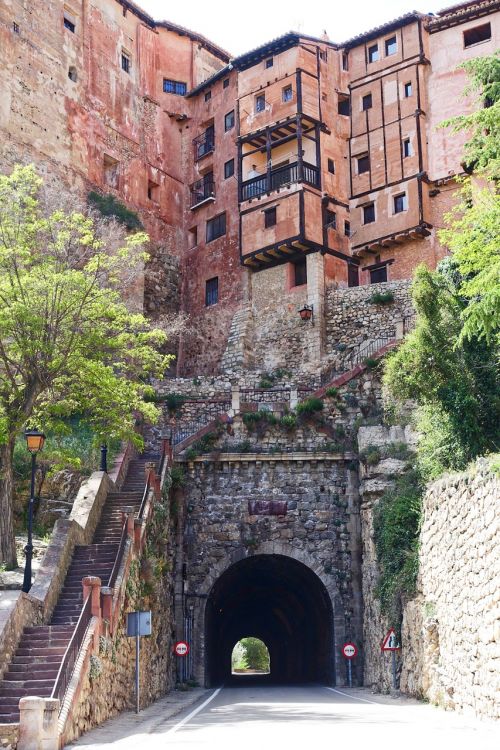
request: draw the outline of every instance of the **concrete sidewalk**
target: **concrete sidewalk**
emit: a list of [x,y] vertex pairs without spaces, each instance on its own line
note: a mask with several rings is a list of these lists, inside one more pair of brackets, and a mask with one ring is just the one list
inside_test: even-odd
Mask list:
[[147,734],[153,732],[157,726],[161,724],[202,700],[206,696],[214,691],[202,688],[193,688],[187,691],[174,690],[164,697],[160,699],[141,711],[138,715],[133,711],[125,711],[110,719],[100,726],[90,731],[66,747],[83,747],[90,748],[129,738],[135,734]]

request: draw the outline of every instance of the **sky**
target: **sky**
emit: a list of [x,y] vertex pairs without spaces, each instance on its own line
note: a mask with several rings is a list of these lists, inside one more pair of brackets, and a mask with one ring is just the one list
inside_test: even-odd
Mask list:
[[321,36],[325,29],[333,42],[341,42],[391,20],[412,10],[423,12],[434,12],[454,4],[453,0],[445,0],[435,5],[427,0],[385,0],[381,3],[374,0],[346,0],[345,4],[326,0],[283,0],[244,2],[240,0],[179,0],[173,4],[160,0],[134,0],[156,20],[168,20],[186,27],[203,35],[226,50],[233,56],[239,55],[291,30],[314,36]]

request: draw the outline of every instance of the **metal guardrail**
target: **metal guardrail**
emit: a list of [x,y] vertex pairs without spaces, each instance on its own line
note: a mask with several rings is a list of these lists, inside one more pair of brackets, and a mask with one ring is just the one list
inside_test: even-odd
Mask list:
[[118,549],[112,571],[109,578],[108,587],[112,589],[116,581],[123,557],[124,552],[128,536],[127,529],[127,523],[126,519],[123,525],[122,532]]
[[76,626],[61,663],[52,692],[51,697],[59,699],[61,706],[79,654],[85,635],[87,629],[91,619],[91,595],[89,595],[84,604]]
[[215,184],[213,177],[210,179],[202,179],[192,184],[190,188],[191,198],[190,204],[192,208],[210,198],[215,198]]

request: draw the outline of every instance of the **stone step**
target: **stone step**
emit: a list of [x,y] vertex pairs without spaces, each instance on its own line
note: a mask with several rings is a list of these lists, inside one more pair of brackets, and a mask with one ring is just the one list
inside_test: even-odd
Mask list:
[[65,653],[66,647],[61,645],[59,646],[33,646],[26,647],[18,647],[16,651],[16,656],[61,656]]
[[47,637],[47,635],[56,634],[65,634],[69,633],[72,634],[72,629],[64,626],[58,626],[46,625],[44,626],[35,626],[25,627],[23,632],[23,636],[28,635],[33,638],[43,637]]
[[7,724],[14,724],[19,723],[20,716],[19,711],[15,712],[11,712],[6,709],[5,712],[0,708],[0,723]]
[[49,685],[36,687],[33,685],[26,687],[16,687],[12,688],[0,686],[0,704],[3,703],[4,699],[9,697],[18,698],[18,699],[25,696],[31,696],[35,695],[39,697],[50,697],[53,687],[53,682]]
[[54,663],[53,665],[39,664],[29,664],[31,665],[21,664],[11,664],[8,669],[3,678],[5,681],[14,680],[24,680],[31,679],[34,675],[38,679],[42,679],[55,678],[58,673],[60,664]]
[[47,666],[52,665],[60,665],[62,658],[60,654],[56,655],[52,654],[46,655],[39,655],[35,656],[31,655],[19,655],[16,653],[12,659],[11,665],[43,665]]
[[9,680],[4,679],[0,685],[0,690],[8,690],[33,688],[36,692],[41,688],[52,687],[54,683],[54,679],[50,678],[49,679],[45,678],[33,679],[33,677],[29,677],[26,680],[13,678]]

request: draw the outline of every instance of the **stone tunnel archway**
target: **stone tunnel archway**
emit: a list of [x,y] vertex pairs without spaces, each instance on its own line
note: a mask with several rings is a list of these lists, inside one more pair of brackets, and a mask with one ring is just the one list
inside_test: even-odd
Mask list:
[[332,602],[325,586],[316,574],[304,564],[284,555],[258,554],[236,562],[223,572],[213,585],[208,597],[205,610],[206,684],[210,686],[231,681],[231,655],[234,644],[249,632],[266,643],[270,652],[272,671],[266,679],[278,683],[321,682],[327,684],[334,684],[334,623]]

